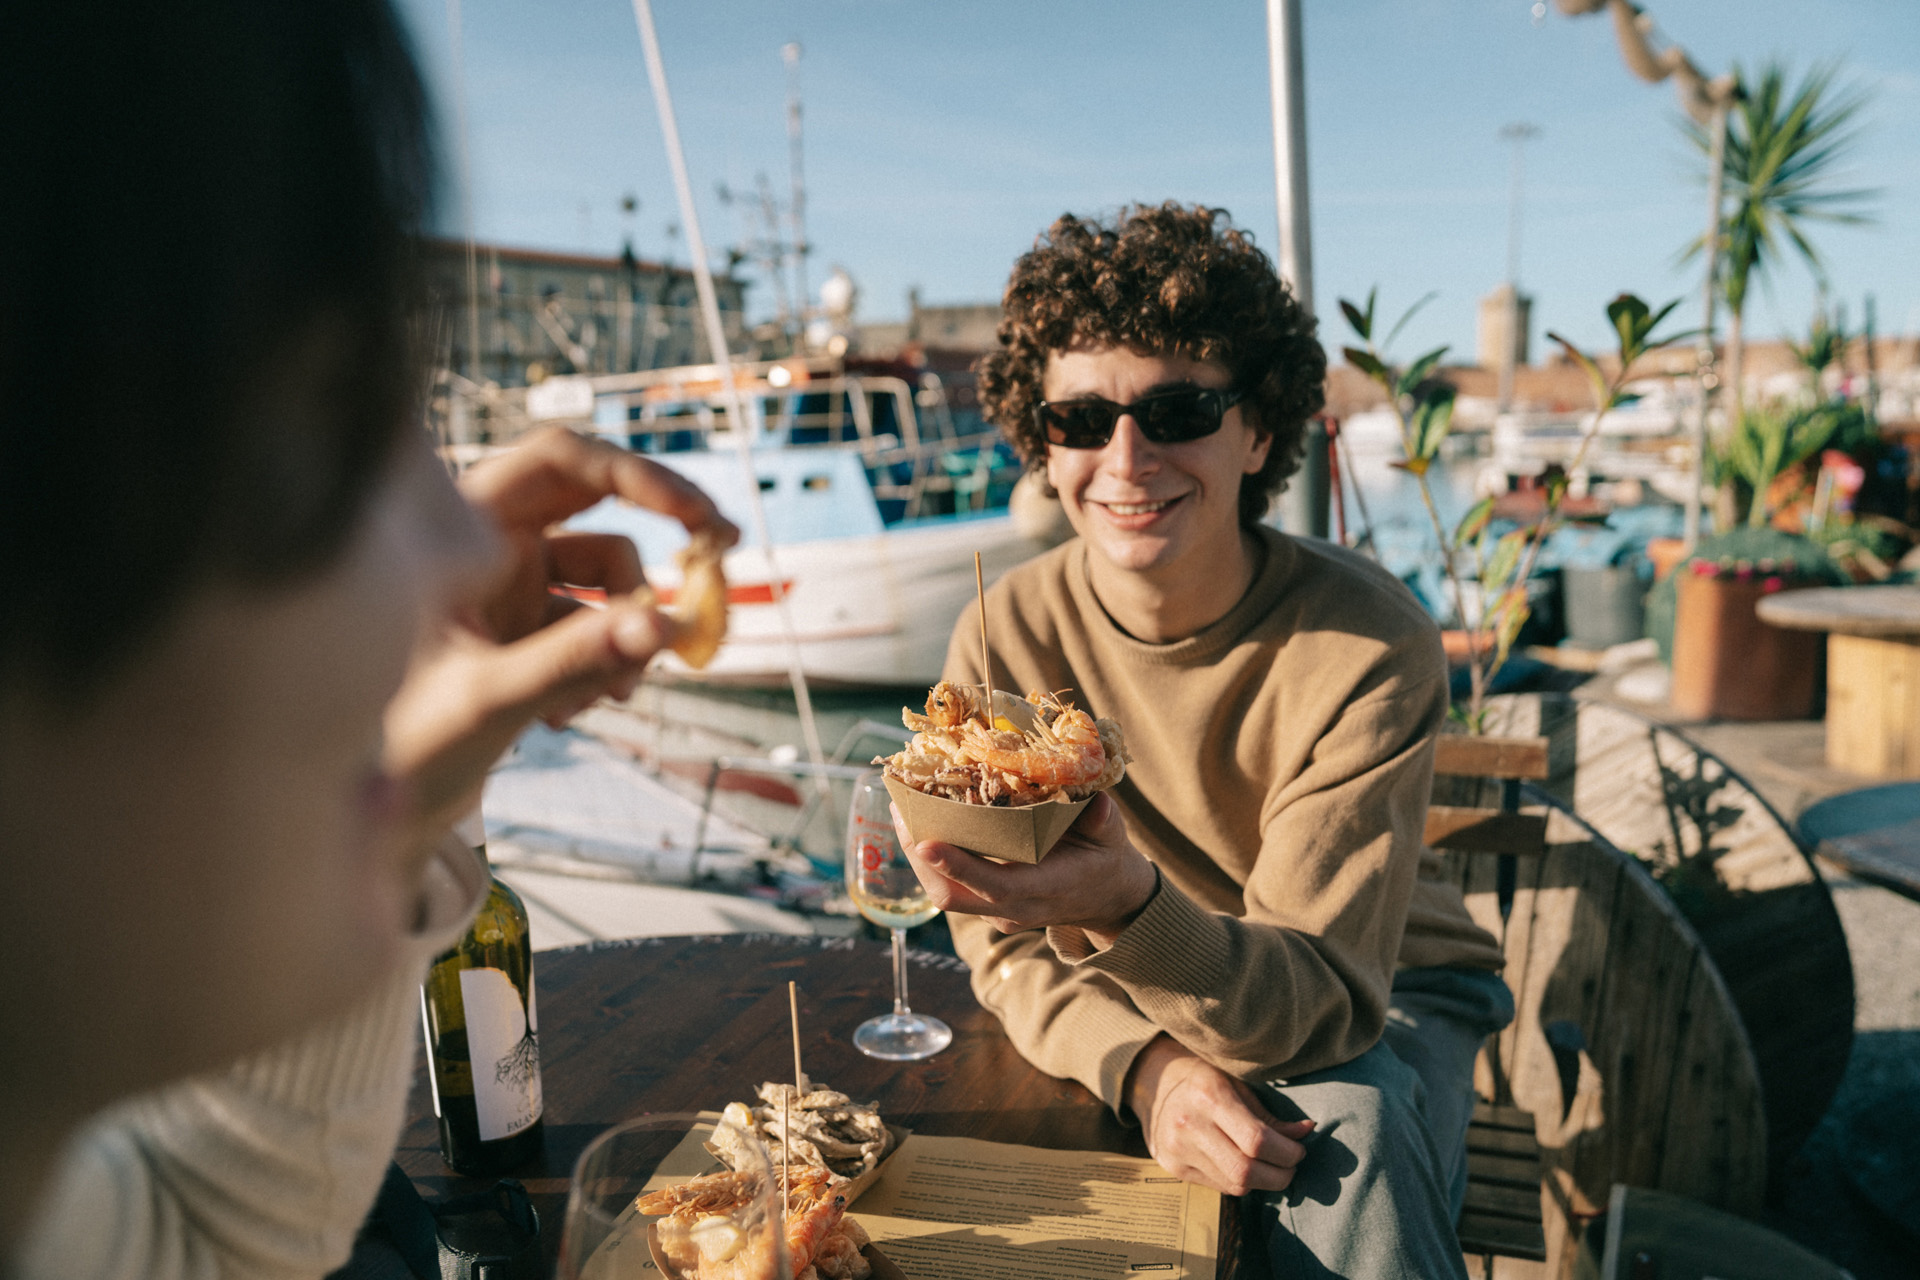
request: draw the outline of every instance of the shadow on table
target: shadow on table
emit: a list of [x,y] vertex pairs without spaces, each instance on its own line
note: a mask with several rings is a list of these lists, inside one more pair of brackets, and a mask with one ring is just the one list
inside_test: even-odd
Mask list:
[[1912,1280],[1920,1250],[1920,1029],[1857,1032],[1848,1069],[1830,1111],[1786,1171],[1778,1217],[1768,1224],[1849,1271],[1859,1280]]
[[1144,1158],[1149,1156],[1143,1137],[1137,1128],[1123,1125],[1108,1111],[1089,1106],[1066,1109],[1049,1107],[934,1111],[917,1112],[900,1118],[914,1133],[934,1136],[959,1137],[1061,1150],[1117,1150],[1122,1154]]
[[1111,1239],[1067,1237],[1030,1242],[1015,1249],[977,1230],[964,1228],[918,1236],[882,1241],[886,1255],[911,1276],[918,1269],[964,1270],[974,1280],[1024,1280],[1036,1273],[1037,1254],[1044,1250],[1049,1274],[1064,1280],[1078,1280],[1124,1274],[1177,1274],[1181,1256],[1178,1250],[1139,1245],[1127,1246]]

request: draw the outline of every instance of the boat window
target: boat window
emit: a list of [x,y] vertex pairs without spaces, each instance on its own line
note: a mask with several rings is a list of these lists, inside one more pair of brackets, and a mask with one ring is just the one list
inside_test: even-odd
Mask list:
[[761,476],[758,481],[760,492],[769,492],[774,491],[777,487],[777,479],[773,477]]
[[830,489],[832,484],[831,477],[825,474],[817,474],[805,477],[802,487],[807,491],[824,491]]

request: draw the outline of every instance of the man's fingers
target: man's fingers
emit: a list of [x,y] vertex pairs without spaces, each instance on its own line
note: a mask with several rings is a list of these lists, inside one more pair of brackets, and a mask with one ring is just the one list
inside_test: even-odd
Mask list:
[[573,586],[604,588],[610,597],[628,594],[646,583],[638,552],[631,540],[624,535],[580,532],[556,532],[546,536],[545,545],[549,572],[553,580]]
[[944,868],[948,855],[972,856],[943,843],[930,841],[916,844],[903,840],[902,846],[922,885],[935,905],[942,910],[974,915],[996,915],[995,905],[961,881],[948,874]]
[[733,545],[739,534],[698,487],[671,470],[608,443],[557,427],[540,432],[513,450],[472,468],[462,479],[461,488],[472,501],[491,512],[502,525],[541,528],[559,522],[611,495],[674,518],[690,530],[707,530],[724,545]]

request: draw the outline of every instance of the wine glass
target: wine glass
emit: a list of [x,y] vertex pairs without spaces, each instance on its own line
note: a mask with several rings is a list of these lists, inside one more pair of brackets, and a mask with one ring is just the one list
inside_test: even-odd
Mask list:
[[880,771],[867,771],[854,783],[847,839],[846,868],[848,892],[863,917],[891,930],[895,992],[893,1013],[868,1020],[855,1030],[854,1045],[870,1057],[900,1061],[920,1060],[938,1053],[952,1041],[953,1031],[939,1019],[912,1012],[907,1003],[905,930],[927,922],[939,913],[901,849],[892,822],[889,797]]
[[[653,1220],[640,1213],[635,1202],[639,1196],[722,1168],[703,1145],[724,1122],[683,1113],[648,1115],[617,1125],[596,1137],[581,1154],[572,1172],[561,1235],[558,1280],[662,1280],[663,1271],[654,1258],[660,1242],[650,1242],[648,1228]],[[737,1272],[754,1280],[776,1280],[790,1275],[783,1216],[776,1213],[781,1180],[758,1138],[736,1130],[740,1141],[727,1144],[740,1155],[738,1173],[746,1174],[746,1196],[725,1215],[746,1240],[738,1256],[751,1262]]]

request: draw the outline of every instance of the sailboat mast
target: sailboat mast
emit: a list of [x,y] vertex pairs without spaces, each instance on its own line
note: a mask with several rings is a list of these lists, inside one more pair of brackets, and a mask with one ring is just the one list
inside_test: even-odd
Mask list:
[[710,353],[717,368],[729,425],[742,470],[753,530],[763,552],[772,599],[779,616],[789,660],[789,674],[809,761],[818,766],[826,762],[800,654],[800,646],[779,568],[754,461],[748,419],[728,344],[686,163],[649,0],[632,0],[681,216],[688,236],[699,304],[709,340]]
[[806,235],[802,116],[800,92],[799,67],[802,49],[798,42],[790,42],[781,49],[788,73],[787,122],[789,143],[791,192],[789,214],[794,262],[794,297],[799,333],[803,340],[807,317],[809,293],[807,259],[810,248]]

